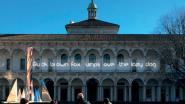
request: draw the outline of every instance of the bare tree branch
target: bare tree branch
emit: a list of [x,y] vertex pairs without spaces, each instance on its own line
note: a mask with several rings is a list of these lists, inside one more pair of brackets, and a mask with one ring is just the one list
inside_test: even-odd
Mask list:
[[169,70],[172,72],[168,72],[167,75],[168,78],[174,81],[174,80],[179,82],[180,79],[180,84],[184,89],[185,87],[185,9],[181,9],[183,10],[177,11],[174,13],[168,14],[162,17],[160,21],[159,30],[160,30],[159,33],[161,34],[165,34],[170,35],[175,37],[170,38],[170,40],[169,40],[172,44],[169,46],[161,47],[160,52],[161,50],[161,57],[164,61],[165,64],[169,66]]

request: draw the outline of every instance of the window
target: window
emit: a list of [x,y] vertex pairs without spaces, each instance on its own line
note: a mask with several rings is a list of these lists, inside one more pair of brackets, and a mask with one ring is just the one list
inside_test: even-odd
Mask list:
[[20,61],[20,70],[25,70],[25,58],[21,58]]
[[95,54],[90,54],[89,57],[89,63],[96,63],[96,58]]
[[74,62],[77,63],[81,63],[81,55],[80,54],[76,54],[74,58]]
[[[136,72],[137,69],[135,65],[131,66],[132,68],[132,72]],[[135,59],[133,59],[132,62],[132,64],[136,64],[137,60]]]
[[10,59],[7,59],[6,62],[6,70],[10,70]]
[[103,58],[103,62],[106,63],[110,63],[110,55],[109,54],[105,54]]
[[62,54],[61,57],[61,64],[64,64],[68,62],[68,56],[66,54]]
[[[147,65],[149,66],[146,66],[146,72],[151,72],[153,67],[151,65]],[[149,63],[152,63],[152,61],[150,60],[146,61]]]
[[38,57],[35,61],[37,65],[35,66],[35,70],[39,70],[40,59]]
[[52,72],[52,68],[53,60],[49,58],[48,61],[48,72]]
[[121,54],[120,53],[117,57],[117,64],[125,62],[124,61],[124,56]]
[[152,89],[151,88],[147,88],[146,91],[146,96],[147,98],[151,98],[152,96]]

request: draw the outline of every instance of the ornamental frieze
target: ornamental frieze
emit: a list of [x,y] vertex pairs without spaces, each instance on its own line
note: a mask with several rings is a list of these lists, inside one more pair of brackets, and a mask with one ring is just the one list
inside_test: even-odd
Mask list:
[[111,42],[103,41],[93,41],[95,42],[89,41],[85,41],[87,42],[81,41],[73,41],[75,42],[67,41],[69,42],[63,41],[48,41],[50,42],[43,41],[45,42],[41,41],[31,42],[32,41],[28,42],[22,41],[23,42],[17,41],[19,42],[15,41],[10,41],[12,42],[0,42],[0,46],[7,47],[12,47],[16,46],[20,47],[19,46],[23,47],[34,46],[32,47],[40,46],[44,46],[51,47],[55,46],[62,47],[74,47],[78,46],[85,47],[103,47],[107,46],[112,47],[116,46],[117,47],[156,47],[165,45],[169,45],[172,43],[164,42],[136,42],[130,41],[132,42],[121,41],[123,42],[119,41],[109,41]]

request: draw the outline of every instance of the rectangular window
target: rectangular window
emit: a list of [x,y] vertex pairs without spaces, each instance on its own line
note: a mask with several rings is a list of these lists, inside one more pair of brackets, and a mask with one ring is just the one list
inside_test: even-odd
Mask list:
[[20,70],[25,70],[25,60],[26,59],[22,58],[20,60]]
[[6,70],[10,70],[10,59],[7,59],[6,62]]

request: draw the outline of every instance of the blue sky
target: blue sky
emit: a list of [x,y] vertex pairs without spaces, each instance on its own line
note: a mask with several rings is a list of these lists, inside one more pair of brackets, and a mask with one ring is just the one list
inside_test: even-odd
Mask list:
[[[14,34],[20,34],[18,33],[25,34],[23,33],[30,34],[66,34],[65,25],[69,23],[71,19],[76,22],[87,19],[87,7],[91,0],[0,0],[0,34],[8,34],[6,33]],[[158,24],[160,17],[175,9],[184,8],[185,6],[185,0],[95,0],[98,7],[98,19],[110,22],[120,24],[120,29],[119,34],[148,34],[153,33]]]

